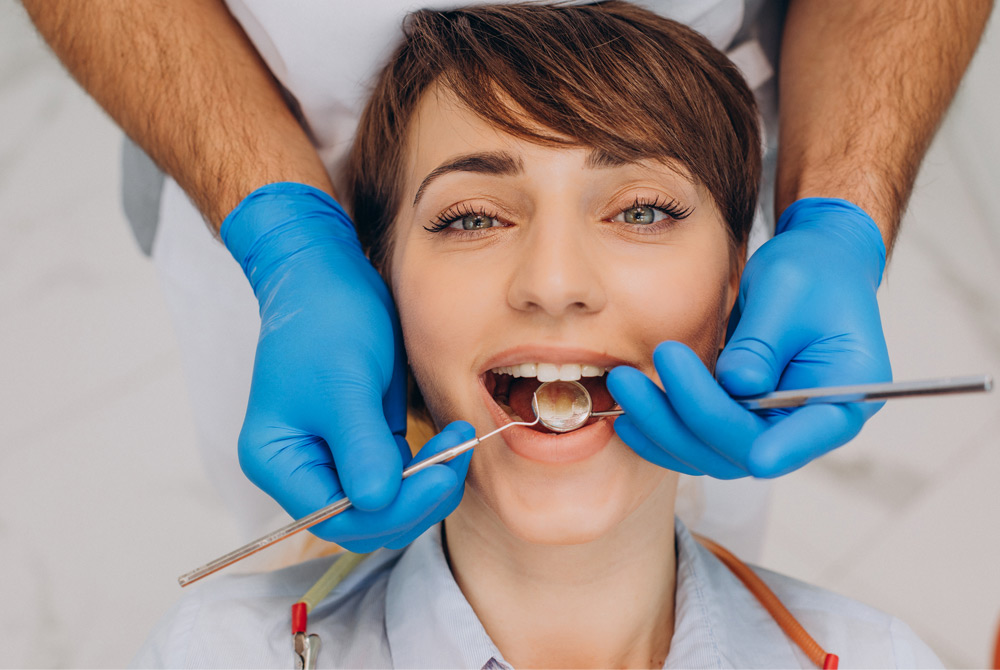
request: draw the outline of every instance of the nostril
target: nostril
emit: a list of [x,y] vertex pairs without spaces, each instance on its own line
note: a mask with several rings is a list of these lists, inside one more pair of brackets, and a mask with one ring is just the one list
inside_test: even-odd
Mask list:
[[[509,287],[508,302],[514,309],[527,312],[543,312],[553,316],[564,316],[568,314],[595,313],[604,308],[607,298],[599,272],[594,269],[600,266],[564,258],[558,253],[549,253],[543,259],[534,256],[519,267]],[[551,252],[554,241],[549,241],[546,247]]]

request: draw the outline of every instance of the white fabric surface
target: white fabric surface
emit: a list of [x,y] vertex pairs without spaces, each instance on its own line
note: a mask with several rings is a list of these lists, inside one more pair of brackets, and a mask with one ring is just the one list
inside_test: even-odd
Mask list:
[[[511,668],[484,629],[450,572],[442,548],[440,527],[436,525],[403,551],[379,550],[348,577],[310,614],[308,631],[322,638],[317,667],[384,668]],[[221,577],[193,588],[161,622],[133,662],[136,667],[200,668],[205,667],[289,667],[292,659],[289,609],[325,571],[333,559],[327,557],[267,574]],[[692,537],[680,520],[676,532],[678,558],[674,634],[664,668],[807,668],[813,665],[737,578]],[[828,652],[839,655],[842,668],[912,668],[941,667],[940,661],[905,624],[868,606],[766,570],[755,569],[815,640]]]
[[[240,269],[219,241],[215,240],[197,210],[173,180],[167,178],[160,204],[160,220],[153,246],[153,259],[177,333],[206,469],[248,540],[275,528],[286,518],[274,502],[245,479],[239,466],[236,446],[246,407],[259,323],[257,303]],[[390,0],[368,3],[321,0],[279,3],[268,0],[228,0],[228,5],[278,79],[295,97],[336,185],[339,163],[349,147],[370,83],[399,37],[399,28],[406,13],[420,7],[443,8],[481,3]],[[689,499],[680,501],[681,516],[696,530],[711,534],[750,560],[760,556],[770,483],[748,479],[724,482],[698,478],[684,487]],[[687,24],[706,35],[718,48],[727,50],[744,20],[744,0],[648,0],[635,3]],[[740,45],[733,53],[751,83],[765,84],[773,72],[761,49],[752,43]],[[753,250],[769,237],[758,215],[749,245]]]
[[[272,0],[227,0],[227,4],[277,79],[296,99],[317,144],[321,156],[337,183],[338,166],[350,145],[361,109],[368,96],[369,87],[399,39],[402,21],[407,13],[421,8],[444,9],[485,3],[480,0],[455,1],[387,0],[363,3],[344,0],[304,0],[294,3],[277,3]],[[705,35],[720,49],[727,50],[744,19],[745,4],[743,0],[639,0],[636,4],[688,25]]]

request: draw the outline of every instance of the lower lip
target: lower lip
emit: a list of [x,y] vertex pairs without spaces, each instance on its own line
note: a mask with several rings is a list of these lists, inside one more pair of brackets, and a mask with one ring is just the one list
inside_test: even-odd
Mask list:
[[[613,419],[605,417],[574,431],[566,433],[543,433],[527,427],[517,426],[504,430],[501,435],[511,450],[516,454],[526,459],[540,463],[564,465],[584,460],[596,454],[607,445],[614,433]],[[484,401],[498,427],[509,423],[513,420],[494,400],[483,385],[480,386]]]

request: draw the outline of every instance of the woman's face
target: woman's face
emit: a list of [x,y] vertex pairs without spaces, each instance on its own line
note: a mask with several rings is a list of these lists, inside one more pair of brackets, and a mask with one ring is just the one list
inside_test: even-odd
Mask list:
[[[658,342],[674,339],[688,344],[712,368],[739,283],[725,224],[706,190],[688,179],[684,170],[654,160],[623,164],[584,147],[539,146],[501,132],[470,112],[446,89],[434,86],[423,97],[410,124],[399,215],[394,225],[390,280],[399,309],[410,365],[437,426],[463,418],[481,435],[510,420],[513,413],[531,421],[530,398],[541,379],[579,377],[592,393],[597,411],[613,404],[600,375],[615,365],[631,365],[657,380],[650,356]],[[612,419],[601,419],[575,432],[560,435],[517,426],[477,448],[471,461],[466,495],[459,513],[486,514],[522,540],[550,544],[580,543],[604,536],[644,503],[673,497],[674,474],[644,461],[614,435]]]

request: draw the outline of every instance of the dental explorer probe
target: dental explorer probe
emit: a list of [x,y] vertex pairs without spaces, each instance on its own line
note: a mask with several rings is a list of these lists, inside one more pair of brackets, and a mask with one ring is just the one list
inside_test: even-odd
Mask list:
[[[989,391],[994,383],[989,375],[966,377],[804,389],[775,392],[752,398],[734,399],[752,411],[826,403],[871,402],[906,397]],[[517,421],[506,424],[480,438],[474,438],[411,465],[403,471],[403,479],[431,466],[449,460],[474,447],[484,440],[512,426],[532,426],[540,423],[554,432],[568,432],[580,428],[592,417],[624,415],[623,409],[593,412],[591,396],[584,386],[574,381],[558,380],[541,384],[533,395],[532,406],[537,418],[531,422]],[[195,582],[298,532],[309,528],[351,507],[350,500],[344,497],[335,502],[179,577],[178,582],[183,587]]]
[[[879,383],[834,387],[821,387],[780,391],[747,398],[733,398],[737,403],[752,411],[797,407],[816,404],[838,404],[880,401],[907,397],[992,391],[993,381],[990,375],[971,376],[900,382]],[[583,385],[575,381],[557,380],[540,384],[532,399],[532,408],[541,424],[555,432],[569,432],[580,428],[592,417],[618,416],[626,412],[619,408],[604,411],[593,411],[590,394]]]
[[[181,587],[187,586],[294,534],[311,527],[344,511],[352,506],[351,501],[345,496],[336,501],[254,541],[247,544],[179,577],[178,581]],[[513,426],[532,426],[540,422],[538,418],[531,422],[516,421],[504,425],[482,437],[477,437],[441,451],[427,458],[412,464],[403,470],[402,478],[407,478],[429,467],[452,459],[478,445],[483,441]]]

